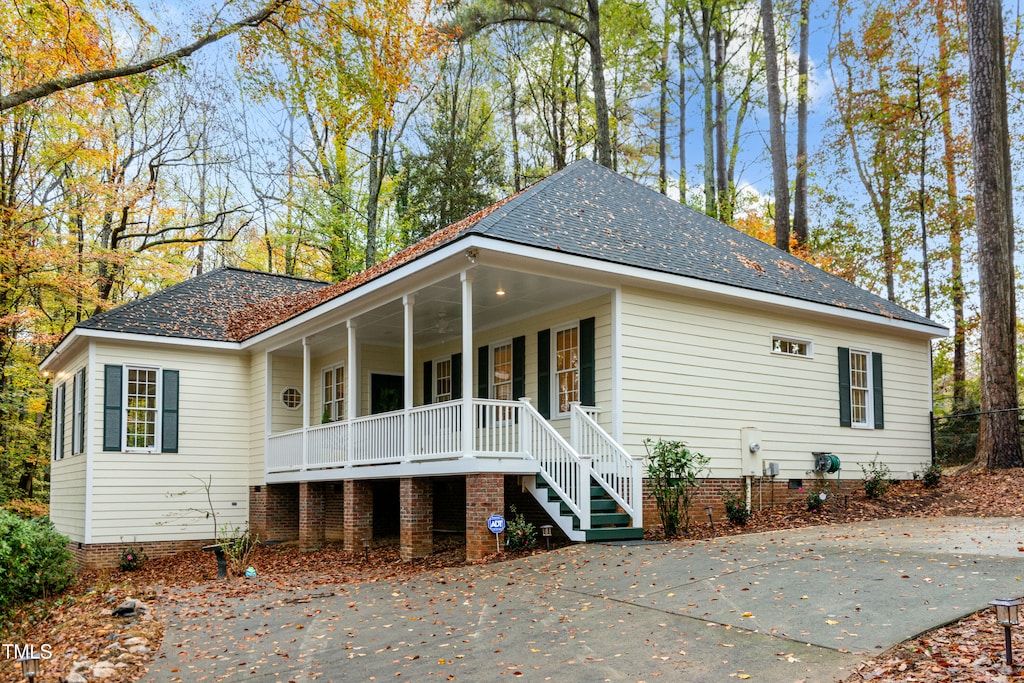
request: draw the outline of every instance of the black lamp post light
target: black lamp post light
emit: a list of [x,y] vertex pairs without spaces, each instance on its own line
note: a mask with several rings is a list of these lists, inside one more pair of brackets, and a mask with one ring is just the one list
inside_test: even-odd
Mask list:
[[1013,667],[1013,655],[1011,637],[1011,626],[1015,626],[1019,624],[1019,609],[1020,605],[1024,604],[1024,601],[1015,599],[997,599],[988,603],[996,608],[996,622],[1004,627],[1004,631],[1005,653],[1006,663],[1008,667]]
[[36,654],[31,654],[15,660],[21,665],[23,677],[27,678],[29,683],[33,683],[35,679],[40,673],[40,656]]

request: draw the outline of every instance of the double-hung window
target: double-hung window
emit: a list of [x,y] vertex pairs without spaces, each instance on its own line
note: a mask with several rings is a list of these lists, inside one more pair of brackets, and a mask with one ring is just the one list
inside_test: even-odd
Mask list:
[[580,358],[579,325],[572,326],[555,330],[555,378],[557,390],[557,396],[558,414],[567,414],[571,412],[571,403],[580,401]]
[[62,459],[65,453],[64,440],[65,430],[66,412],[65,408],[66,404],[66,383],[55,384],[53,400],[53,423],[52,427],[53,431],[53,459],[58,460]]
[[492,345],[492,375],[491,398],[498,400],[513,400],[513,352],[512,341]]
[[124,390],[125,450],[155,452],[158,448],[158,434],[157,430],[159,414],[159,371],[155,368],[125,366],[127,376]]
[[840,347],[838,360],[839,374],[840,425],[854,428],[877,429],[884,428],[884,406],[882,360],[882,354],[866,350]]
[[72,441],[72,454],[79,454],[84,452],[85,446],[86,402],[86,368],[82,367],[74,376],[73,389]]
[[108,365],[104,366],[103,411],[103,451],[178,453],[178,427],[179,371],[131,364],[125,365]]
[[450,401],[453,397],[452,368],[452,360],[450,356],[434,362],[433,370],[434,378],[434,402]]
[[345,419],[345,369],[343,364],[327,367],[323,372],[323,422],[329,422]]

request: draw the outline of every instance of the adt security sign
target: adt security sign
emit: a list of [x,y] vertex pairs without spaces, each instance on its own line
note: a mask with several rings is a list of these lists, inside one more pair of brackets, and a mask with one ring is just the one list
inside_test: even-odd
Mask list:
[[506,520],[500,514],[493,514],[488,518],[487,523],[488,528],[494,535],[495,533],[497,551],[500,552],[500,546],[499,535],[506,530]]

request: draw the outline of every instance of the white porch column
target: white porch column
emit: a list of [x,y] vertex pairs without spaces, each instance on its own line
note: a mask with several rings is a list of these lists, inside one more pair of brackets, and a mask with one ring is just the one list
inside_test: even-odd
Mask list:
[[311,352],[307,336],[302,338],[303,353],[303,363],[302,414],[303,425],[302,448],[302,469],[306,471],[308,462],[308,429],[310,426],[310,408],[312,400],[311,393]]
[[264,482],[266,478],[266,473],[269,467],[270,451],[270,437],[273,431],[273,361],[271,351],[266,351],[265,356],[265,432],[263,458],[264,462]]
[[403,296],[404,318],[404,405],[403,426],[404,437],[403,452],[406,457],[410,457],[412,446],[412,423],[409,412],[413,407],[413,394],[414,310],[415,294],[408,294]]
[[356,322],[352,320],[347,320],[347,350],[345,398],[346,414],[347,419],[351,420],[359,417],[359,380],[357,344]]
[[345,384],[345,406],[346,418],[349,422],[346,432],[347,438],[346,450],[347,454],[347,467],[351,465],[355,457],[355,429],[352,421],[359,416],[359,381],[356,323],[350,318],[347,322],[347,354]]
[[462,356],[463,362],[462,381],[463,415],[462,443],[463,457],[470,457],[473,450],[475,428],[473,410],[473,361],[474,357],[473,336],[473,271],[464,269],[461,273],[462,297]]

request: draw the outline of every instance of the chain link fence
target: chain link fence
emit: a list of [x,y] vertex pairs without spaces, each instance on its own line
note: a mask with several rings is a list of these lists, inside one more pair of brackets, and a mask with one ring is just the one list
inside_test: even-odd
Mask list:
[[[979,411],[932,417],[932,452],[933,462],[941,466],[954,466],[967,464],[974,458],[981,415],[986,413]],[[1017,414],[1018,421],[1022,427],[1021,433],[1024,434],[1024,423],[1020,422],[1023,416],[1021,409],[1013,409]]]

